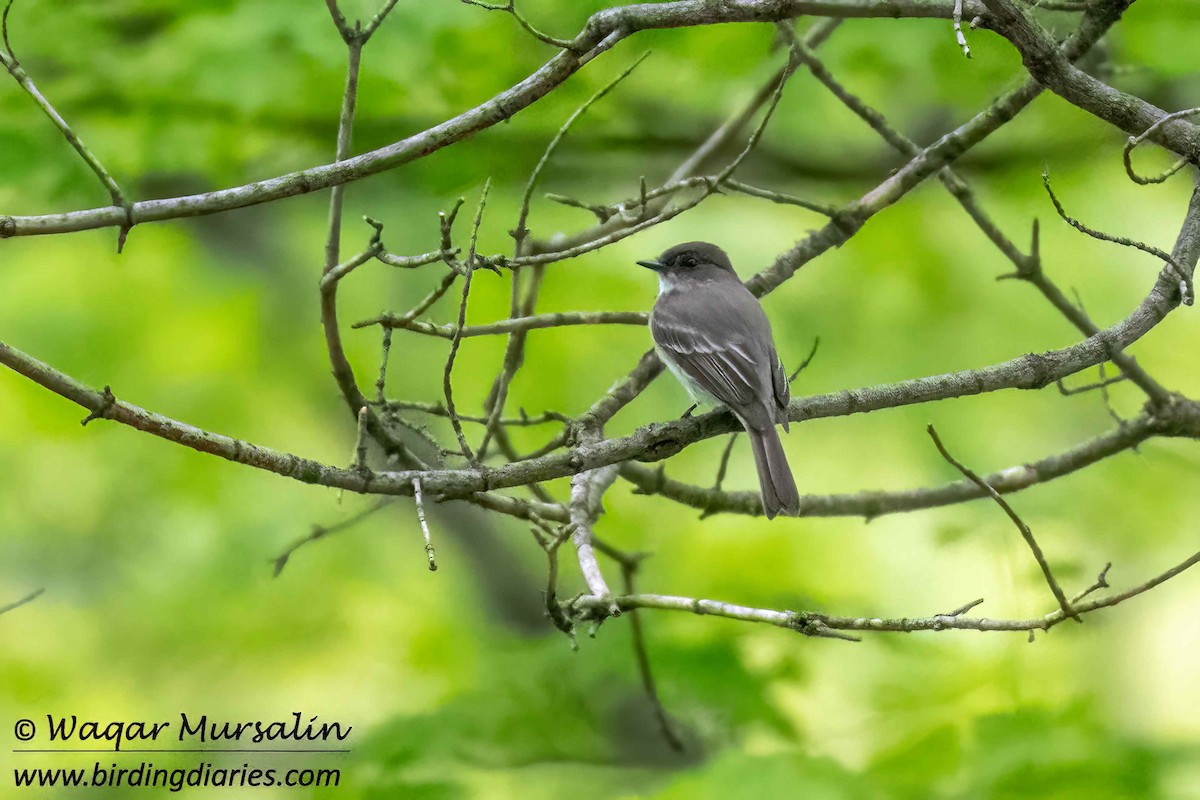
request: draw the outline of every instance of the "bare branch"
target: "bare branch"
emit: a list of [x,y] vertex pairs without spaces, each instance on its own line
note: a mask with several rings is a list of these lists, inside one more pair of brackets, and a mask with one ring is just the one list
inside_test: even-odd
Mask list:
[[962,615],[985,602],[985,598],[979,598],[969,602],[946,614],[940,615],[941,616],[957,617]]
[[602,498],[604,493],[617,477],[617,468],[612,465],[577,474],[572,480],[569,510],[571,522],[574,528],[572,536],[581,570],[591,596],[596,599],[597,604],[591,607],[597,619],[615,615],[620,613],[596,560],[592,539],[592,527],[602,510]]
[[[831,222],[777,258],[773,264],[747,281],[747,285],[757,296],[763,296],[781,285],[806,263],[849,240],[873,215],[895,202],[928,177],[934,174],[1010,120],[1038,96],[1043,89],[1037,81],[1031,80],[997,100],[962,126],[948,133],[916,155],[907,165],[860,199],[847,205]],[[645,353],[628,376],[592,405],[582,417],[603,423],[638,396],[661,372],[664,367],[652,349]],[[1074,59],[1086,52],[1116,19],[1107,19],[1092,25],[1085,17],[1085,24],[1061,46],[1067,59]],[[1156,285],[1154,305],[1162,300],[1174,307],[1178,303],[1157,296],[1159,289]]]
[[[1155,287],[1135,312],[1121,322],[1070,348],[1025,356],[985,368],[918,379],[895,384],[793,399],[788,415],[793,421],[858,413],[1010,388],[1035,389],[1108,359],[1108,352],[1126,347],[1157,324],[1178,302],[1178,292],[1171,290],[1170,270],[1165,270]],[[357,472],[343,470],[198,429],[139,408],[89,388],[61,372],[0,341],[0,362],[40,385],[80,405],[94,414],[220,457],[312,483],[351,490],[390,494],[409,494],[413,472],[372,473],[369,481]],[[602,441],[489,470],[436,470],[423,472],[426,490],[445,496],[458,496],[560,477],[636,458],[662,459],[699,440],[737,429],[737,423],[726,411],[718,411],[645,427],[626,437]],[[1200,430],[1200,404],[1179,397],[1155,411],[1154,423],[1167,435],[1191,435]],[[1177,260],[1191,266],[1200,252],[1200,203],[1193,203],[1177,244]]]
[[970,58],[971,52],[961,26],[962,24],[963,0],[955,0],[952,15],[952,24],[958,46],[961,48],[965,57]]
[[383,333],[381,351],[380,369],[376,383],[376,404],[383,404],[385,401],[385,392],[387,371],[389,364],[390,352],[392,333],[392,328],[385,327]]
[[[546,411],[534,416],[525,415],[511,418],[503,418],[499,421],[502,426],[530,426],[546,424],[551,422],[568,423],[574,422],[571,418],[556,412]],[[449,414],[446,408],[442,405],[412,401],[386,401],[384,405],[388,411],[410,410],[441,417],[448,418]],[[488,417],[458,414],[460,421],[484,424],[488,422]]]
[[[648,50],[644,54],[581,105],[560,127],[532,171],[525,187],[516,225],[511,232],[514,239],[514,258],[523,254],[529,232],[527,225],[533,192],[543,170],[576,121],[594,104],[610,92],[638,67],[649,54]],[[481,458],[485,456],[492,437],[497,434],[497,420],[503,414],[507,400],[509,386],[524,362],[525,335],[523,330],[515,329],[508,338],[500,372],[485,403],[485,408],[490,418],[479,448]],[[524,301],[521,300],[521,283],[518,271],[513,271],[510,317],[515,319],[522,316],[529,317],[535,308],[543,275],[541,267],[535,265]],[[510,0],[510,11],[521,20]]]
[[[674,751],[682,753],[685,749],[684,745],[669,717],[659,695],[648,653],[642,622],[639,614],[635,608],[628,615],[630,622],[632,643],[636,660],[644,689],[653,709],[664,739]],[[625,596],[636,595],[635,578],[637,562],[622,562],[622,569]]]
[[[1054,37],[1010,0],[982,0],[991,15],[992,27],[1011,42],[1020,52],[1024,65],[1034,79],[1071,103],[1134,136],[1144,133],[1158,122],[1163,123],[1147,137],[1188,159],[1200,158],[1200,128],[1180,118],[1164,120],[1168,113],[1142,99],[1119,91],[1071,64],[1057,46]],[[1084,15],[1082,24],[1086,26],[1105,26],[1114,23],[1128,4],[1124,2],[1090,3],[1093,12]]]
[[424,538],[429,570],[432,572],[437,570],[437,566],[434,548],[432,544],[430,530],[426,518],[420,477],[413,477],[413,491],[418,519]]
[[[115,207],[120,209],[121,216],[117,251],[121,253],[128,233],[134,223],[132,206],[115,179],[36,86],[13,52],[8,35],[8,17],[14,0],[7,0],[0,23],[4,50],[0,55],[0,62],[15,80],[52,122],[106,189]],[[4,236],[4,225],[0,223],[0,239]]]
[[1125,237],[1105,233],[1089,227],[1068,215],[1052,189],[1048,173],[1045,169],[1042,174],[1043,184],[1060,217],[1074,228],[1094,238],[1134,248],[1151,255],[1169,264],[1175,271],[1180,283],[1181,301],[1186,305],[1191,305],[1194,301],[1191,272],[1176,262],[1172,256],[1159,248]]
[[359,470],[370,470],[367,461],[368,443],[367,426],[367,422],[369,415],[369,410],[367,406],[363,406],[360,410],[358,415],[357,438],[354,459],[352,465],[353,468]]
[[466,440],[462,426],[457,416],[453,398],[452,375],[455,358],[462,338],[473,272],[475,271],[478,234],[491,182],[489,177],[482,189],[471,234],[469,254],[466,262],[463,291],[458,316],[458,323],[451,340],[451,344],[443,375],[443,387],[447,411],[462,453],[473,466],[479,466],[476,455]]
[[[925,617],[886,618],[874,617],[843,617],[824,614],[749,607],[711,600],[652,594],[621,595],[613,599],[621,610],[652,609],[687,612],[699,615],[716,616],[740,621],[764,623],[812,636],[824,636],[841,631],[898,632],[961,630],[1021,632],[1050,629],[1066,619],[1061,608],[1039,618],[1027,619],[1004,619],[974,618],[948,614]],[[1200,562],[1200,551],[1179,564],[1139,585],[1120,593],[1081,603],[1073,609],[1081,615],[1117,605],[1156,587]],[[596,606],[595,598],[582,598],[578,604],[585,609]]]
[[1171,166],[1154,176],[1144,177],[1136,173],[1132,165],[1132,151],[1149,136],[1156,132],[1163,124],[1173,120],[1192,116],[1200,112],[1200,107],[1173,112],[1164,116],[1154,123],[1142,133],[1129,138],[1123,150],[1123,161],[1128,176],[1136,183],[1143,185],[1162,183],[1192,161],[1186,157],[1180,158]]
[[509,14],[533,37],[544,43],[560,49],[572,49],[573,43],[569,40],[559,39],[548,35],[540,31],[530,24],[524,16],[519,13],[515,7],[514,0],[510,0],[503,4],[495,4],[484,2],[480,0],[461,0],[464,4],[476,6],[492,11],[501,11]]
[[[196,195],[132,203],[132,218],[137,224],[215,213],[281,199],[365,178],[426,156],[503,121],[540,99],[584,66],[597,54],[641,30],[736,22],[778,21],[803,15],[858,18],[907,16],[921,18],[950,19],[954,0],[762,0],[732,4],[713,4],[705,0],[679,0],[670,3],[633,5],[608,9],[594,14],[568,49],[564,49],[526,79],[478,106],[436,126],[386,146],[337,163],[320,166],[232,188]],[[0,216],[0,238],[70,232],[126,224],[125,208],[117,206],[38,216]],[[984,12],[978,0],[965,0],[964,13],[970,17]]]
[[[33,601],[45,592],[45,588],[40,588],[22,598],[4,606],[0,607],[0,615],[10,612]],[[7,8],[4,14],[7,15]],[[7,40],[5,44],[7,47]]]
[[[1069,475],[1119,453],[1132,449],[1153,436],[1160,435],[1159,422],[1146,414],[1127,422],[1115,429],[1066,451],[1031,462],[1017,465],[986,475],[983,479],[988,486],[1002,494],[1016,492]],[[869,520],[885,515],[946,506],[987,497],[989,493],[970,481],[960,481],[934,487],[895,491],[869,491],[850,494],[801,495],[801,517],[857,516]],[[717,513],[761,515],[761,502],[758,492],[721,491],[719,486],[711,489],[692,485],[668,478],[659,470],[651,470],[635,463],[623,463],[621,467],[621,477],[632,483],[644,494],[658,494],[678,503],[702,510],[705,516]]]
[[302,547],[324,538],[329,535],[346,530],[394,502],[394,498],[388,497],[376,502],[367,508],[336,524],[325,526],[313,525],[309,534],[298,539],[290,545],[273,560],[273,577],[278,578],[294,553]]
[[1102,588],[1109,588],[1110,586],[1107,580],[1107,576],[1112,566],[1112,562],[1108,562],[1098,575],[1097,580],[1090,586],[1071,599],[1071,604],[1074,605],[1096,591]]
[[624,325],[643,326],[647,324],[648,314],[644,312],[592,311],[550,313],[527,317],[512,318],[486,324],[459,328],[453,325],[443,325],[407,319],[407,314],[402,316],[388,314],[356,323],[351,327],[360,328],[378,325],[386,329],[403,329],[445,339],[464,338],[522,332],[539,329],[556,328],[589,325]]
[[942,457],[973,483],[988,494],[1002,509],[1018,529],[1042,571],[1047,583],[1065,615],[1082,622],[1071,606],[1063,591],[1054,577],[1046,559],[1031,530],[1005,499],[992,487],[975,473],[953,457],[945,447],[933,426],[929,424],[927,431]]
[[[675,169],[662,188],[683,184],[690,179],[708,183],[709,179],[699,177],[698,172],[731,142],[750,121],[760,108],[772,98],[779,83],[795,70],[797,64],[790,58],[787,63],[763,83],[746,106],[723,123]],[[667,193],[654,200],[643,186],[639,199],[639,214],[632,216],[620,215],[610,207],[598,213],[599,207],[584,206],[601,218],[601,224],[591,228],[563,238],[556,237],[552,240],[531,240],[529,250],[534,254],[566,250],[602,237],[617,228],[630,226],[661,211],[668,199]],[[806,34],[803,41],[810,47],[816,48],[824,42],[840,23],[841,19],[831,18],[818,21]],[[561,196],[547,196],[563,203]]]

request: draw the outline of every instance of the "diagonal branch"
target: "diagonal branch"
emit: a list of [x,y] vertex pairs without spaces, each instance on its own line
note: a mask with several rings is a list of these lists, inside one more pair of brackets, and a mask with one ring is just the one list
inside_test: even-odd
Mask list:
[[1191,305],[1195,302],[1191,272],[1176,262],[1172,256],[1161,249],[1127,237],[1113,235],[1092,228],[1068,215],[1051,187],[1048,171],[1044,170],[1042,174],[1044,186],[1059,216],[1075,229],[1093,238],[1137,249],[1165,262],[1174,270],[1179,282],[1179,288],[1182,304]]
[[45,588],[39,588],[22,598],[4,606],[0,607],[0,615],[10,612],[33,601],[45,592]]
[[1052,593],[1057,601],[1064,615],[1072,617],[1078,622],[1082,621],[1072,607],[1054,576],[1044,555],[1031,530],[1005,499],[992,487],[975,473],[953,457],[947,450],[932,425],[927,426],[927,431],[942,457],[970,481],[981,489],[997,503],[1018,529],[1038,564]]
[[[1188,159],[1200,159],[1200,127],[1178,116],[1171,117],[1167,112],[1138,97],[1119,91],[1071,64],[1057,46],[1052,35],[1010,0],[983,0],[994,21],[993,27],[1016,47],[1027,70],[1040,83],[1069,102],[1136,137],[1152,130],[1148,138]],[[1114,24],[1132,0],[1107,0],[1090,3],[1083,21],[1103,25]]]
[[[122,213],[118,243],[118,252],[122,251],[128,233],[134,223],[131,205],[117,182],[104,166],[38,88],[18,60],[11,47],[8,35],[8,17],[14,0],[8,0],[2,15],[3,48],[0,52],[0,63],[53,123],[107,190],[113,203]],[[0,224],[0,238],[4,235]]]
[[[501,122],[545,96],[597,56],[638,31],[724,23],[778,21],[804,15],[855,18],[902,16],[935,19],[950,19],[954,0],[746,0],[736,3],[712,3],[707,0],[677,0],[673,2],[615,7],[593,14],[568,49],[564,49],[521,82],[477,106],[441,124],[381,148],[341,161],[210,193],[132,203],[132,220],[142,223],[217,213],[324,189],[374,175],[424,157]],[[52,234],[123,225],[128,219],[124,208],[117,206],[38,216],[0,216],[0,237]],[[968,0],[963,11],[970,17],[985,13],[978,0]]]

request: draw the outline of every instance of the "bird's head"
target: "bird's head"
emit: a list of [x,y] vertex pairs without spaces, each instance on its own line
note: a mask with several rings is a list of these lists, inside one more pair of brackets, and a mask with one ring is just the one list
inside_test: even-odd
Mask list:
[[702,242],[687,242],[670,248],[660,255],[657,260],[637,261],[638,264],[653,270],[659,274],[664,283],[692,277],[710,279],[726,274],[737,277],[726,253],[720,248],[710,243]]

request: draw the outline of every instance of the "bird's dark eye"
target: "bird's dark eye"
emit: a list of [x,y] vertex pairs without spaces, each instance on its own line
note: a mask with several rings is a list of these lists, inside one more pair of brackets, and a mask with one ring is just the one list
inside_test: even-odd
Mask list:
[[684,256],[681,260],[682,266],[688,268],[692,268],[696,267],[697,263],[695,257],[688,255],[690,256]]

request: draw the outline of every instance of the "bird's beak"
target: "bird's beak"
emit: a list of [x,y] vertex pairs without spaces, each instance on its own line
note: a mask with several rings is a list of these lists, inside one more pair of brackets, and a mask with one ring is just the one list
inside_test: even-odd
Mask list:
[[637,264],[655,271],[660,271],[664,266],[661,262],[650,260],[643,261],[636,261]]

